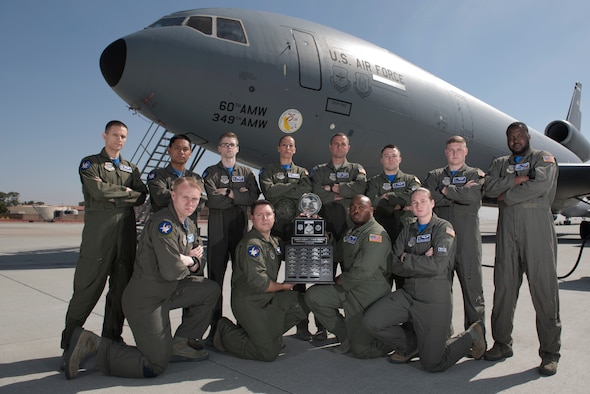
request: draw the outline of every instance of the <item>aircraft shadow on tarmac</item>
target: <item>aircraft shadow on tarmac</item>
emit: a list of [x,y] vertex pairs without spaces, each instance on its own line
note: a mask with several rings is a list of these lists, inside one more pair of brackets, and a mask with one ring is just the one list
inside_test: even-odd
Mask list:
[[38,269],[61,268],[71,268],[75,267],[79,252],[79,248],[73,248],[60,248],[44,250],[20,252],[4,255],[0,255],[0,270],[21,270]]

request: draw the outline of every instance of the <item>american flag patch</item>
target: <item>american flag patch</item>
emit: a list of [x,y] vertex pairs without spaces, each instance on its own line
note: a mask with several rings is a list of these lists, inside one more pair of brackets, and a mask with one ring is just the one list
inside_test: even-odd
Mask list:
[[382,236],[377,234],[370,234],[369,237],[369,242],[377,242],[381,243],[382,241]]
[[453,228],[447,226],[446,229],[446,233],[452,236],[453,237],[455,237],[455,232]]
[[546,155],[548,156],[543,156],[543,161],[546,162],[550,162],[555,163],[555,158],[552,156]]

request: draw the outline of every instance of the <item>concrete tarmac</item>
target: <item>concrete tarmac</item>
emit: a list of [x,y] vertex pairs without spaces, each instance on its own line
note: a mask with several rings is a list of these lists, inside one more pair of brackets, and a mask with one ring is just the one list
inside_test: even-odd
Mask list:
[[[405,365],[392,365],[382,358],[362,360],[328,351],[334,340],[321,344],[300,341],[292,337],[294,329],[286,334],[284,340],[286,346],[278,359],[271,363],[243,360],[209,348],[209,360],[193,363],[172,363],[162,376],[151,379],[127,379],[107,376],[95,371],[81,371],[76,380],[68,381],[59,369],[61,351],[59,344],[68,302],[71,296],[74,269],[78,254],[82,225],[61,223],[0,223],[0,393],[36,393],[45,392],[68,393],[86,392],[101,393],[185,393],[208,392],[253,393],[382,393],[388,392],[439,393],[532,393],[547,392],[586,393],[590,391],[590,324],[586,313],[590,287],[590,261],[588,245],[584,249],[579,266],[570,276],[559,281],[562,325],[562,356],[557,374],[551,377],[543,377],[536,371],[540,362],[535,324],[535,315],[525,278],[515,316],[513,357],[497,362],[464,358],[443,373],[428,373],[415,361]],[[492,344],[489,322],[492,304],[495,221],[494,216],[482,218],[484,294],[486,301],[487,342]],[[558,274],[563,276],[571,270],[579,254],[581,243],[576,225],[555,227],[559,235]],[[463,313],[460,287],[455,279],[453,320],[456,333],[462,331]],[[86,323],[85,328],[100,333],[104,311],[104,295]],[[229,271],[226,277],[224,314],[233,320],[229,303]],[[132,333],[127,325],[123,337],[128,344],[134,344]],[[173,329],[180,323],[180,311],[172,311]]]

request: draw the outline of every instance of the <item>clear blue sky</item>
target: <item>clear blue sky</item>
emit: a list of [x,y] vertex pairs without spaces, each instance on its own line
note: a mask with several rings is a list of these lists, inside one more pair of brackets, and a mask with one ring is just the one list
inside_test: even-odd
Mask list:
[[[389,50],[540,131],[551,121],[565,118],[575,81],[583,83],[582,113],[590,114],[590,2],[583,0],[462,0],[425,0],[413,1],[391,0],[338,1],[326,0],[267,1],[229,0],[94,0],[0,0],[0,192],[20,192],[21,200],[34,200],[54,204],[75,204],[83,199],[76,169],[82,157],[99,151],[103,144],[101,135],[105,122],[117,118],[128,124],[131,132],[122,156],[130,158],[150,124],[128,111],[125,104],[104,81],[99,69],[99,58],[102,51],[112,41],[147,26],[164,15],[181,10],[209,7],[249,8],[285,14],[314,21],[365,39]],[[208,162],[198,166],[198,172],[218,158],[208,154]],[[590,125],[582,119],[582,130],[588,138]]]

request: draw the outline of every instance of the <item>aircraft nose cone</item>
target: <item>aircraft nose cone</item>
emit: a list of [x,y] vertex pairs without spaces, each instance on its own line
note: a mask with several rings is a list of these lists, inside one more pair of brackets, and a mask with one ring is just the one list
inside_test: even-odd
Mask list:
[[100,68],[103,75],[110,87],[114,87],[119,83],[125,68],[127,52],[127,46],[125,40],[119,39],[109,45],[102,53],[100,59]]

